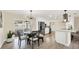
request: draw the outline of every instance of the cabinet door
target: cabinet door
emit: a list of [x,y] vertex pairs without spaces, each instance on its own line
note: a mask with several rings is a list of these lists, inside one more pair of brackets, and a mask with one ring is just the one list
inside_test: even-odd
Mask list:
[[71,41],[71,36],[70,32],[65,31],[67,32],[63,31],[59,31],[55,32],[55,38],[56,42],[57,42],[66,46],[69,46]]

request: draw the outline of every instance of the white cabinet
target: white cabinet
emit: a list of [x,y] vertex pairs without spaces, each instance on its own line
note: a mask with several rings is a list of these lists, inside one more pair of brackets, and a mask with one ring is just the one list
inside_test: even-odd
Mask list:
[[55,38],[56,42],[57,42],[66,46],[69,46],[71,42],[71,32],[69,31],[65,31],[61,30],[63,31],[56,31],[55,34]]

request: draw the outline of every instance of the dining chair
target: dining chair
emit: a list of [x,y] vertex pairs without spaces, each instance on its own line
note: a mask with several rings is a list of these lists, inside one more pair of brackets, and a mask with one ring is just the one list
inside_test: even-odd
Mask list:
[[19,48],[21,48],[21,44],[22,40],[25,40],[25,44],[27,39],[26,35],[23,35],[23,32],[20,30],[18,30],[17,33],[19,40],[18,38],[18,42]]
[[42,34],[39,30],[37,33],[38,38],[39,42],[41,39],[43,43],[44,41],[44,34]]
[[35,33],[31,32],[33,33],[28,34],[29,37],[28,40],[31,45],[32,42],[32,50],[34,47],[34,43],[38,42],[38,46],[39,46],[39,42],[38,38]]

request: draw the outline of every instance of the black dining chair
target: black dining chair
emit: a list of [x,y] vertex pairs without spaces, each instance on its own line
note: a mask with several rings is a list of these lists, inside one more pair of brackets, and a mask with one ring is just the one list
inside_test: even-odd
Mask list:
[[30,44],[32,41],[32,50],[34,47],[34,43],[38,42],[38,46],[39,46],[39,42],[38,37],[37,37],[35,32],[31,32],[33,33],[28,34],[28,38],[29,36],[28,41]]
[[19,37],[18,42],[19,48],[21,48],[21,44],[22,40],[25,40],[25,44],[27,39],[26,35],[23,35],[23,32],[20,30],[18,30],[17,33],[18,39]]
[[43,43],[44,41],[44,34],[42,34],[39,30],[37,33],[38,38],[39,42],[41,39]]

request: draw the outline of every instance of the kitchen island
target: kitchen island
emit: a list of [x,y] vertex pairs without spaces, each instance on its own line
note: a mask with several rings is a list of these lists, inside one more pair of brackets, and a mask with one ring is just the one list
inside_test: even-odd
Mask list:
[[71,32],[74,32],[74,30],[53,30],[51,31],[55,31],[55,38],[56,42],[62,44],[66,46],[69,46],[71,42]]

